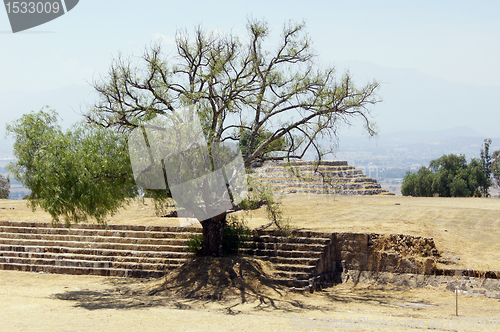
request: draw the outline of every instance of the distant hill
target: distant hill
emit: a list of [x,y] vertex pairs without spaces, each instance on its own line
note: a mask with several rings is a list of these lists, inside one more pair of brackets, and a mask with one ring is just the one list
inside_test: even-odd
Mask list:
[[500,138],[485,137],[468,127],[464,126],[450,129],[437,131],[411,131],[382,134],[377,138],[369,140],[364,137],[341,137],[339,149],[334,159],[347,160],[354,165],[374,165],[384,168],[416,168],[422,165],[426,165],[432,160],[438,158],[444,154],[464,154],[468,159],[479,158],[481,149],[485,138],[492,138],[492,150],[500,150]]

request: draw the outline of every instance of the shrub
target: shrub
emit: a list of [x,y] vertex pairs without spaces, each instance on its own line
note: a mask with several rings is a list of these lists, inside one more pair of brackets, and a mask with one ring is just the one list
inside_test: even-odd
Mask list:
[[249,241],[251,234],[250,229],[247,227],[245,219],[242,218],[241,221],[238,217],[229,215],[227,218],[227,223],[224,229],[222,240],[223,251],[224,255],[237,254],[239,249],[243,246],[244,242]]
[[187,243],[188,244],[189,252],[196,254],[201,250],[202,246],[203,238],[203,234],[199,233],[195,233],[190,236],[190,238]]

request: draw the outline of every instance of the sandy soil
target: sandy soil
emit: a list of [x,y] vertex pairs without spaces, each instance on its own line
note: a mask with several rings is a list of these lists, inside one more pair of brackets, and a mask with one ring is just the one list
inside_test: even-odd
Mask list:
[[[325,319],[364,321],[355,328],[339,328],[334,330],[350,330],[379,331],[383,320],[386,327],[391,323],[397,325],[423,324],[423,329],[418,328],[410,330],[428,330],[430,324],[438,319],[440,328],[446,330],[448,323],[451,330],[455,309],[455,295],[451,292],[433,289],[416,289],[412,290],[382,289],[369,285],[358,285],[346,284],[311,294],[291,294],[265,302],[257,301],[242,303],[237,300],[218,302],[203,300],[189,300],[158,295],[148,297],[139,291],[159,282],[132,279],[40,274],[9,271],[0,271],[0,330],[7,331],[179,331],[312,331],[333,329]],[[471,317],[475,318],[500,317],[500,301],[483,297],[459,296],[459,319]],[[482,328],[469,322],[472,331],[495,330],[499,328]],[[383,331],[395,331],[399,328],[384,328]]]

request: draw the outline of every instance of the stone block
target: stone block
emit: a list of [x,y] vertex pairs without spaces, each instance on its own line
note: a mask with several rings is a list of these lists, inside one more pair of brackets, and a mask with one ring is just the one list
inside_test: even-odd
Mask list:
[[367,234],[359,233],[355,235],[355,240],[358,242],[367,242],[368,236]]
[[341,254],[341,260],[347,261],[346,262],[346,263],[350,263],[350,261],[354,258],[354,254],[348,251],[342,251]]

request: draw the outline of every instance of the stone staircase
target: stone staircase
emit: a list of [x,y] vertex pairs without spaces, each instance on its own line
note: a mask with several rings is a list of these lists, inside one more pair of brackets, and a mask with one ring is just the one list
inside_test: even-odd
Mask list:
[[297,231],[292,232],[292,236],[288,237],[281,236],[278,230],[256,230],[253,234],[252,238],[240,252],[248,255],[252,255],[271,262],[276,271],[274,281],[279,284],[290,287],[294,290],[309,290],[317,288],[320,280],[322,284],[329,281],[331,283],[340,282],[340,277],[334,267],[330,266],[333,261],[333,254],[330,249],[332,241],[332,234],[324,233]]
[[[250,255],[269,261],[275,269],[274,281],[295,291],[312,291],[346,281],[350,278],[360,280],[372,280],[374,275],[381,276],[381,280],[392,280],[411,285],[411,280],[424,279],[431,284],[455,285],[457,276],[461,276],[463,292],[473,288],[491,297],[500,298],[500,271],[484,271],[441,269],[436,268],[433,263],[439,255],[432,239],[398,234],[383,236],[379,234],[351,233],[325,233],[305,231],[293,231],[291,237],[283,237],[277,230],[254,230],[250,241],[240,250],[242,254]],[[186,262],[193,255],[188,252],[187,242],[193,233],[201,233],[200,227],[183,227],[124,225],[77,224],[70,227],[54,227],[50,223],[0,221],[0,270],[12,270],[63,274],[126,277],[158,278]],[[425,247],[430,251],[419,260],[405,257],[407,248],[419,251]],[[384,248],[379,248],[378,239],[384,240]],[[383,276],[387,274],[397,275],[397,278]],[[388,243],[395,245],[387,247]]]
[[105,226],[94,224],[82,224],[74,225],[70,228],[62,227],[54,227],[49,223],[39,223],[0,221],[0,269],[51,273],[130,277],[159,277],[184,263],[189,257],[187,242],[192,232],[200,232],[201,228],[189,227],[111,225]]
[[254,178],[270,185],[274,192],[279,194],[300,193],[332,194],[345,195],[394,195],[394,194],[382,188],[378,182],[374,179],[366,176],[362,171],[352,166],[348,165],[346,161],[323,161],[317,166],[311,161],[296,161],[292,162],[273,162],[255,163],[251,165],[254,172]]
[[[72,225],[70,229],[62,226],[53,227],[51,223],[18,222],[0,221],[0,270],[11,270],[78,275],[91,275],[125,277],[161,277],[170,270],[182,265],[192,256],[188,251],[187,241],[193,233],[202,232],[200,227],[181,227],[114,225],[82,224]],[[292,237],[282,237],[277,231],[255,230],[251,239],[241,251],[242,254],[252,255],[270,261],[276,270],[274,281],[279,284],[301,290],[309,289],[323,272],[325,263],[330,258],[329,245],[332,241],[330,233],[294,232]]]

